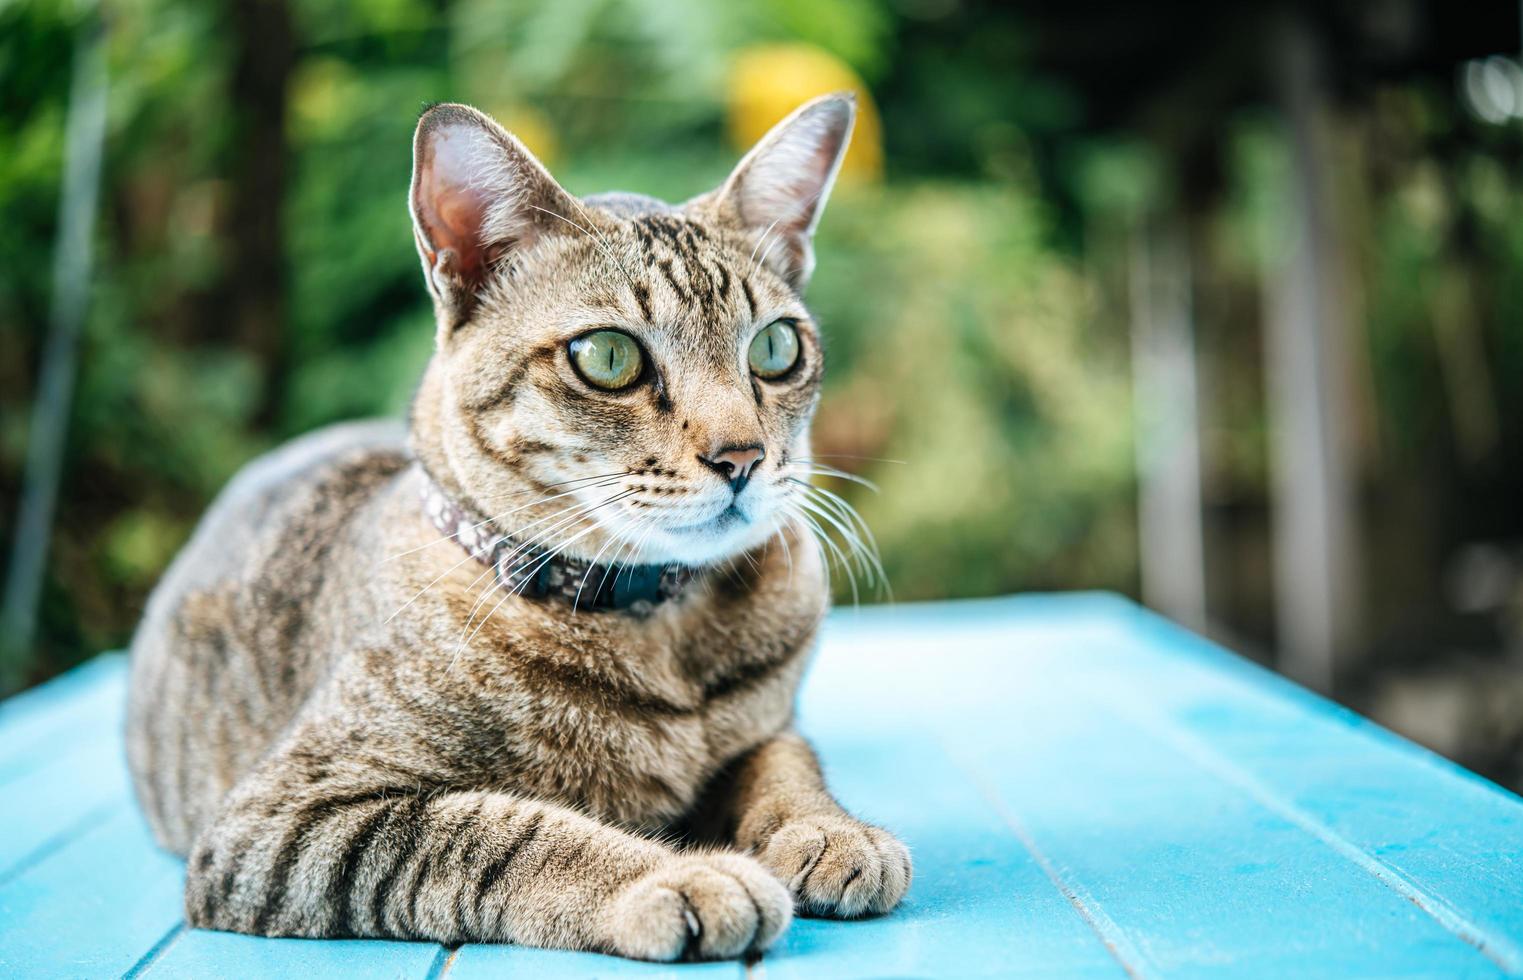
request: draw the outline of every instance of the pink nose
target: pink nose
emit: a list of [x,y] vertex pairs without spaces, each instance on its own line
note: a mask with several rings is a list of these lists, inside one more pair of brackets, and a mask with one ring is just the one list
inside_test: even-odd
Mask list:
[[723,446],[708,455],[699,455],[700,461],[716,472],[731,485],[733,492],[738,494],[748,482],[754,469],[765,457],[765,452],[762,446],[754,444],[743,446]]

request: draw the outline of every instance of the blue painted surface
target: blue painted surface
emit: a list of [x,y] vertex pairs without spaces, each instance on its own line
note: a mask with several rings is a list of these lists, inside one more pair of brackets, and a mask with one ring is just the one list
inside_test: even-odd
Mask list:
[[180,909],[181,863],[155,850],[131,799],[119,745],[125,662],[108,656],[0,707],[0,976],[246,977],[268,975],[439,977],[531,976],[810,977],[835,976],[1523,976],[1523,800],[1115,597],[1076,594],[844,612],[834,615],[801,701],[801,725],[823,755],[832,787],[854,812],[895,829],[916,855],[916,878],[904,906],[885,918],[860,922],[799,920],[761,962],[660,966],[597,956],[488,945],[449,950],[425,943],[269,940],[184,929]]
[[448,958],[448,952],[431,943],[409,943],[373,940],[312,940],[285,938],[274,939],[188,929],[174,936],[141,972],[154,978],[183,978],[187,980],[210,980],[217,977],[233,980],[262,977],[317,977],[365,980],[388,977],[427,977]]
[[0,786],[22,773],[51,764],[59,748],[87,740],[107,738],[120,730],[125,711],[121,682],[126,658],[118,654],[103,656],[52,682],[0,704]]

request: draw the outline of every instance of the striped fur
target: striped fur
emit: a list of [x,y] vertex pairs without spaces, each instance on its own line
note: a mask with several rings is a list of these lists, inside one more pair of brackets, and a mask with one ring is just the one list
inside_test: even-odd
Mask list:
[[[895,839],[846,815],[827,793],[814,754],[790,728],[794,694],[827,603],[821,554],[786,509],[793,461],[804,457],[823,362],[816,329],[799,298],[807,239],[846,137],[820,151],[798,180],[808,215],[761,227],[745,214],[746,163],[725,188],[676,208],[627,194],[572,200],[495,124],[464,108],[441,106],[420,122],[419,168],[459,147],[427,145],[431,131],[474,126],[504,157],[473,149],[467,163],[495,168],[469,186],[494,188],[484,207],[529,209],[480,217],[472,237],[450,239],[414,182],[420,253],[439,314],[439,339],[406,427],[352,423],[308,436],[252,464],[223,492],[153,595],[133,644],[128,750],[139,797],[160,842],[188,858],[186,913],[191,925],[259,934],[517,942],[658,959],[732,957],[767,946],[794,912],[848,916],[890,909],[909,885],[909,856]],[[446,489],[521,535],[545,530],[573,556],[701,564],[695,586],[647,616],[584,611],[507,596],[431,526],[417,504],[425,470]],[[638,336],[657,365],[652,382],[613,396],[588,390],[566,363],[566,341],[588,325],[616,324]],[[765,445],[746,523],[683,526],[730,489],[697,458],[717,441]],[[804,352],[798,371],[765,385],[744,370],[747,338],[781,315],[797,320]],[[809,113],[851,118],[845,102],[826,100],[768,137],[803,160],[826,126]],[[769,233],[791,236],[778,261],[760,255]],[[565,222],[531,210],[549,200]]]

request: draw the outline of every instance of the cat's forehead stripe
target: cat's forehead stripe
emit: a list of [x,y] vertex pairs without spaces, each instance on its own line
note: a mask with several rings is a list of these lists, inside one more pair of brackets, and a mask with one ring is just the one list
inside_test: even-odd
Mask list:
[[632,220],[630,226],[640,246],[643,268],[658,274],[679,302],[708,320],[720,317],[731,300],[734,283],[739,280],[746,292],[749,311],[754,316],[754,305],[743,275],[731,272],[724,250],[716,245],[710,232],[699,223],[688,218],[667,214],[646,214]]

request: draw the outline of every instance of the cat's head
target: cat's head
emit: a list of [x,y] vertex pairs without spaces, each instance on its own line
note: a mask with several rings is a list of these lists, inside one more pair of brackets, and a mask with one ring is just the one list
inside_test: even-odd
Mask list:
[[676,206],[628,193],[577,198],[566,192],[520,142],[484,114],[461,105],[439,105],[425,112],[416,130],[410,203],[416,241],[436,313],[438,346],[414,410],[414,446],[435,476],[515,537],[602,562],[676,562],[699,566],[740,553],[772,537],[799,504],[808,468],[808,427],[817,401],[824,359],[819,331],[800,296],[814,265],[811,238],[849,141],[854,115],[852,97],[836,95],[810,101],[777,126],[745,156],[721,187]]

